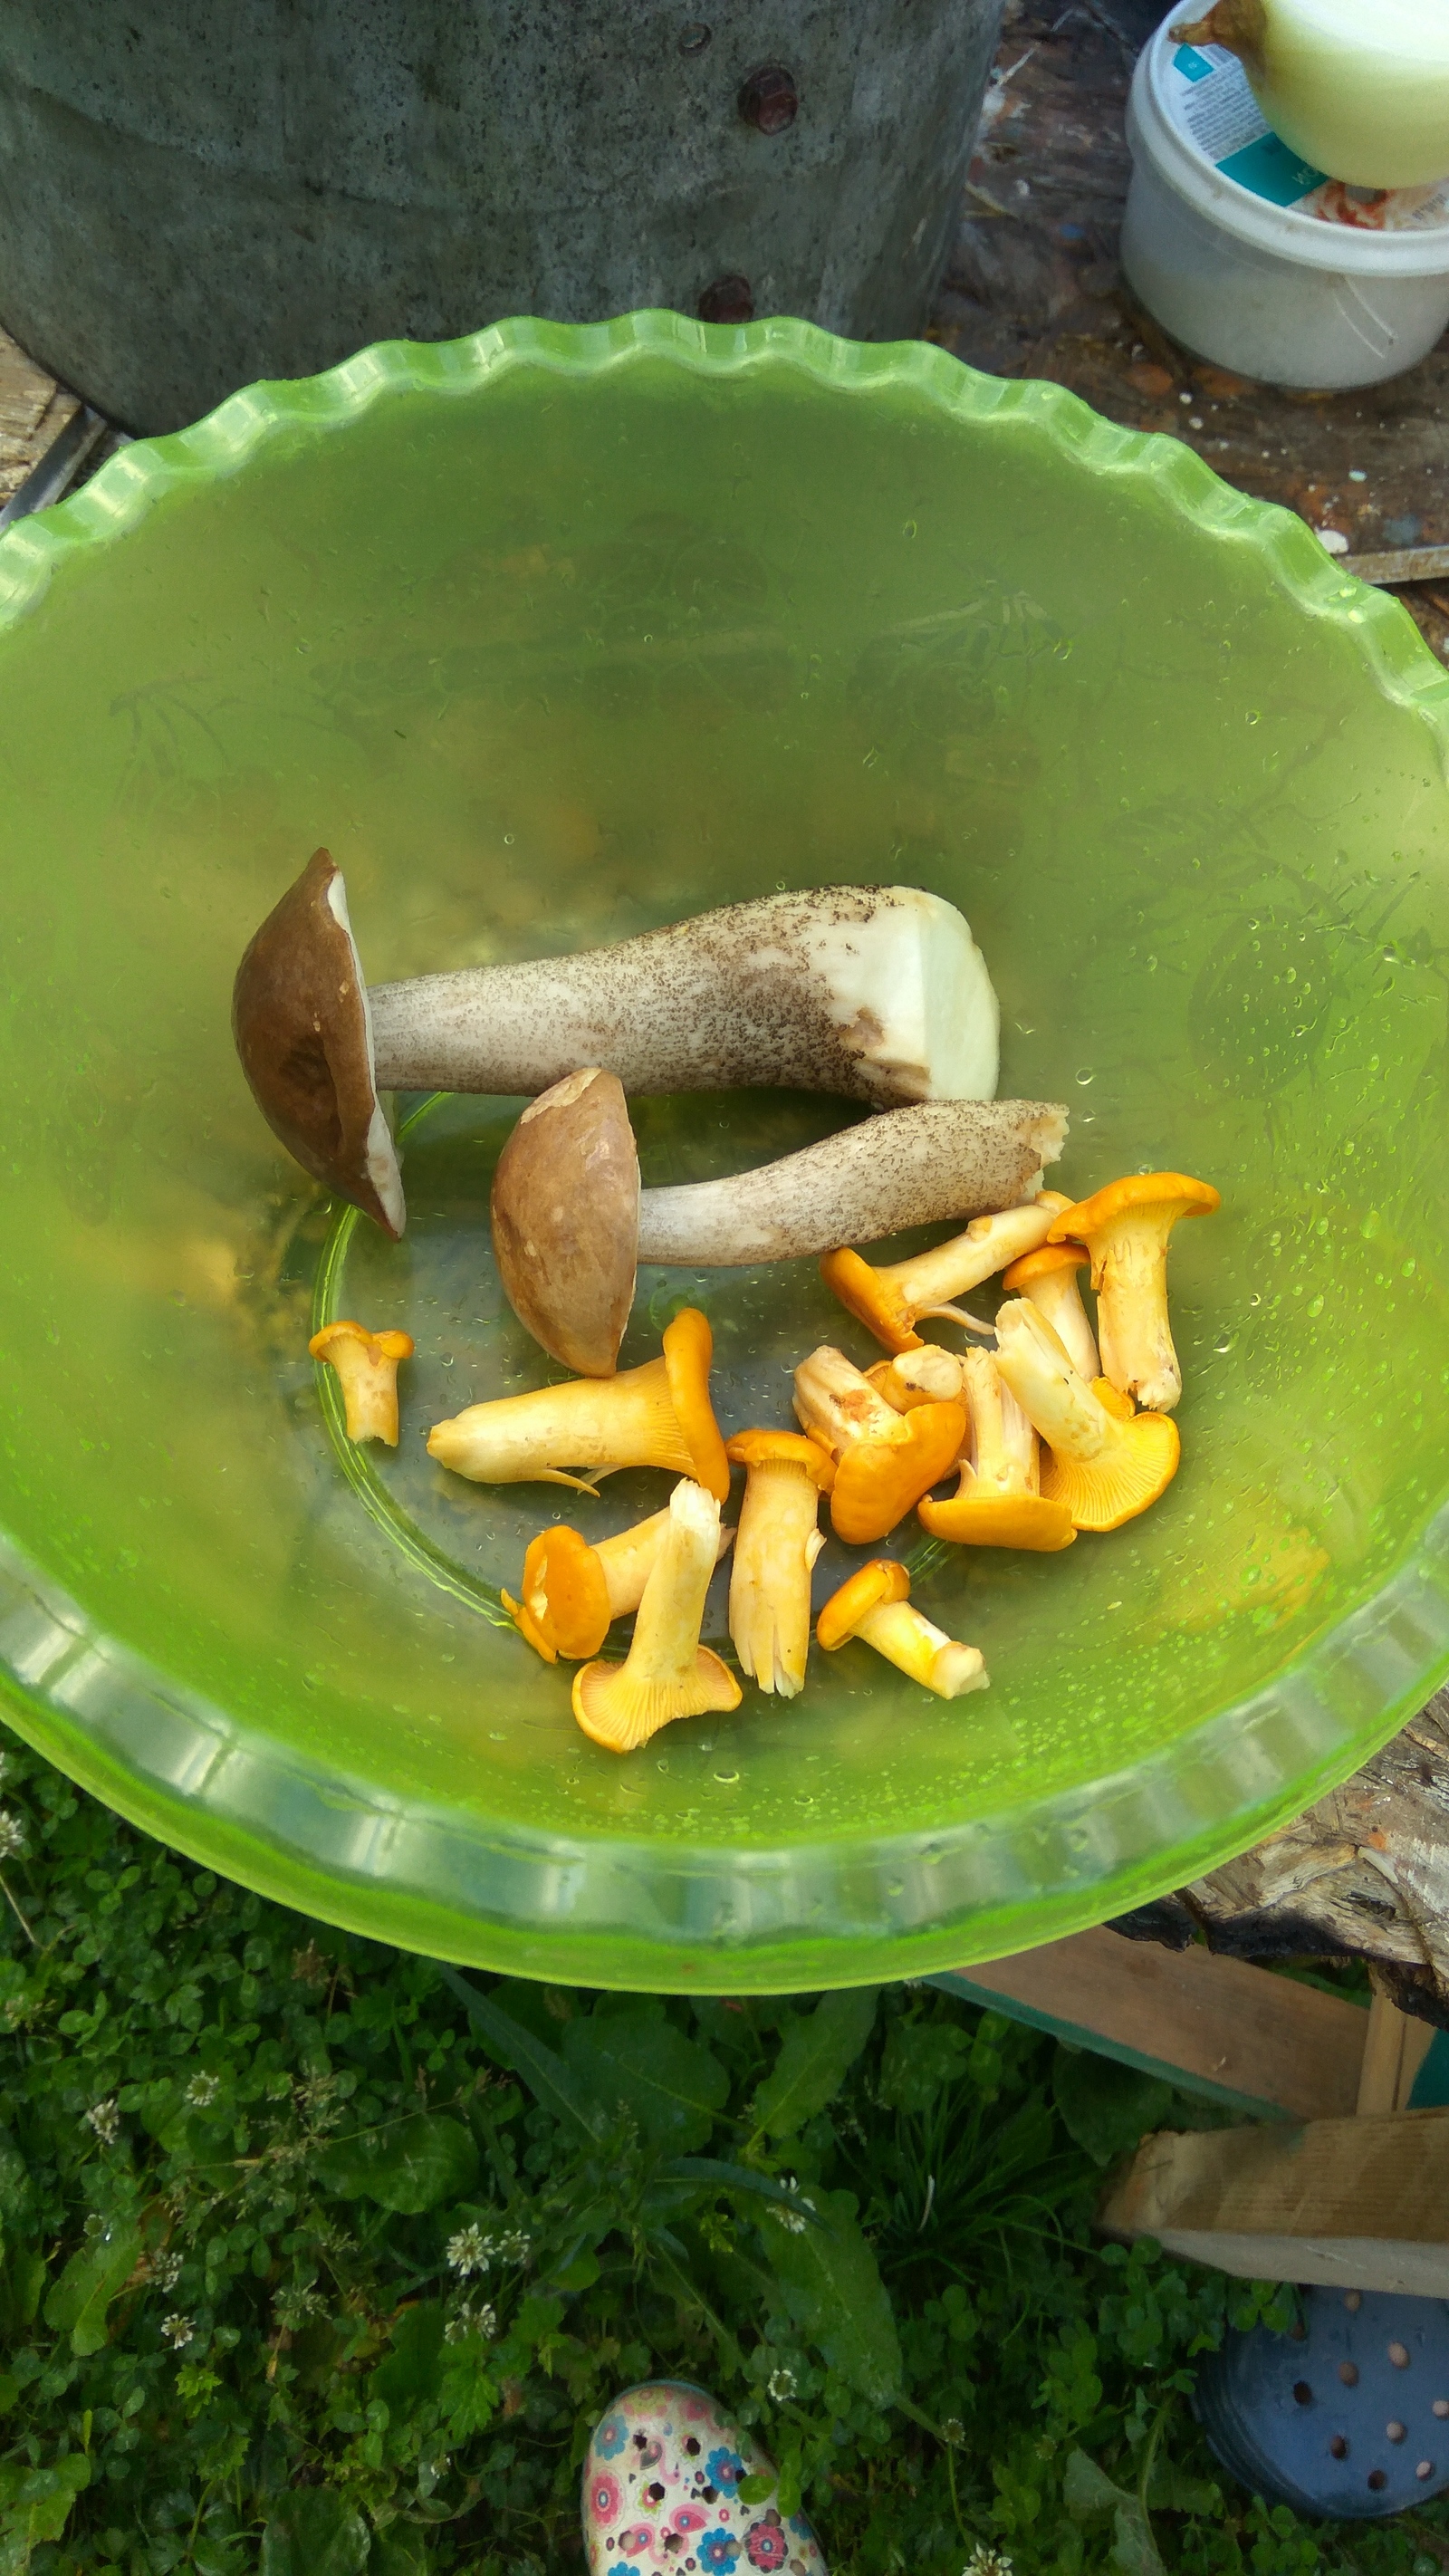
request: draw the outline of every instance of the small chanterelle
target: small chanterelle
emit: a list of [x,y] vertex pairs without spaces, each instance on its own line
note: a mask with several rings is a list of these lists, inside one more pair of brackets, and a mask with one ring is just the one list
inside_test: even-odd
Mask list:
[[[1010,1550],[1050,1619],[1051,1559],[1116,1530],[1159,1503],[1179,1470],[1182,1375],[1168,1314],[1168,1244],[1178,1222],[1218,1208],[1216,1188],[1170,1169],[1109,1180],[1077,1200],[1040,1184],[1066,1145],[1066,1111],[1056,1103],[995,1099],[998,1012],[985,966],[955,908],[912,888],[822,888],[734,906],[585,955],[365,987],[338,870],[321,851],[254,938],[236,978],[236,1041],[263,1112],[306,1168],[398,1236],[406,1215],[382,1090],[426,1086],[532,1096],[497,1164],[490,1211],[498,1273],[516,1314],[568,1379],[467,1407],[426,1433],[433,1461],[476,1486],[564,1484],[598,1503],[601,1478],[651,1468],[672,1480],[667,1500],[619,1529],[539,1526],[504,1602],[520,1642],[549,1665],[572,1664],[571,1711],[595,1746],[625,1756],[677,1721],[739,1709],[745,1677],[780,1724],[810,1681],[812,1639],[858,1691],[867,1647],[924,1691],[953,1702],[989,1687],[985,1653],[925,1615],[906,1564],[874,1555],[841,1578],[840,1549],[869,1549],[913,1513],[931,1542],[921,1583],[943,1618],[960,1568],[973,1564],[972,1625],[988,1632],[993,1567]],[[712,1392],[713,1330],[700,1306],[680,1305],[653,1355],[619,1369],[640,1261],[692,1273],[816,1259],[852,1348],[824,1342],[793,1360],[793,1424],[760,1419],[724,1437]],[[818,1145],[723,1181],[643,1190],[628,1095],[734,1085],[791,1085],[868,1103],[873,1112]],[[308,1345],[341,1390],[348,1440],[399,1444],[399,1364],[414,1353],[408,1333],[336,1319]],[[942,1224],[957,1231],[875,1266],[860,1247]],[[778,1351],[745,1357],[784,1413]],[[820,1576],[822,1501],[837,1545],[829,1581]],[[727,1616],[711,1579],[732,1546]],[[735,1470],[744,1475],[735,1526],[723,1520]],[[604,1654],[615,1624],[634,1620],[619,1658]],[[997,1282],[989,1315],[962,1303]]]

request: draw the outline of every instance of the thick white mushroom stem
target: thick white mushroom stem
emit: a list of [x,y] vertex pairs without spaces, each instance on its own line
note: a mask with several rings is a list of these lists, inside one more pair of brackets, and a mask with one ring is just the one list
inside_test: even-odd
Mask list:
[[715,1653],[699,1644],[706,1597],[719,1550],[720,1508],[717,1500],[692,1481],[676,1485],[669,1504],[670,1526],[644,1587],[629,1653],[623,1665],[591,1662],[576,1673],[571,1701],[580,1728],[604,1748],[621,1753],[637,1749],[663,1726],[679,1717],[738,1706],[741,1688]]
[[[1054,1191],[1040,1191],[1028,1199],[1024,1187],[996,1201],[996,1212],[978,1215],[962,1233],[927,1251],[896,1263],[872,1266],[851,1249],[834,1250],[820,1266],[827,1285],[887,1350],[903,1351],[919,1344],[916,1321],[929,1316],[947,1316],[982,1334],[991,1329],[952,1302],[1043,1243],[1050,1228],[1071,1202]],[[1065,1138],[1066,1112],[1061,1111],[1055,1152],[1042,1152],[1042,1164],[1055,1159]],[[866,1241],[865,1233],[844,1224],[837,1240]],[[903,1225],[925,1219],[901,1219]]]
[[[641,1263],[735,1266],[818,1254],[844,1237],[867,1242],[919,1225],[1009,1204],[1063,1148],[1067,1112],[1057,1104],[961,1100],[925,1103],[865,1121],[775,1163],[716,1182],[642,1192],[639,1211],[638,1258]],[[1055,1195],[1042,1214],[1042,1230],[1068,1202]]]
[[992,1096],[997,1080],[998,1008],[984,962],[955,906],[913,887],[825,887],[728,906],[606,948],[514,965],[482,967],[374,986],[369,994],[377,1086],[534,1095],[583,1064],[608,1066],[631,1094],[764,1085],[837,1093],[883,1106],[904,1102]]

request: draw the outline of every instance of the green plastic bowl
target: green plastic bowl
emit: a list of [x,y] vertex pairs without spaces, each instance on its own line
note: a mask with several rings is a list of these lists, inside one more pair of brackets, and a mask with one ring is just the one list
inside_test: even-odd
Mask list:
[[[247,390],[189,433],[129,448],[76,499],[0,542],[0,786],[7,862],[0,1055],[8,1177],[1,1289],[0,1654],[13,1724],[65,1770],[152,1832],[266,1893],[393,1942],[502,1970],[655,1990],[805,1989],[929,1971],[1031,1945],[1119,1912],[1223,1861],[1355,1768],[1449,1671],[1446,1001],[1449,687],[1399,607],[1342,575],[1298,521],[1233,493],[1180,445],[1112,428],[1059,388],[980,378],[928,346],[854,347],[788,321],[717,331],[655,313],[589,329],[513,323],[447,347],[380,347],[315,381]],[[1003,999],[1003,1092],[1070,1102],[1067,1189],[1166,1164],[1217,1182],[1224,1213],[1174,1238],[1174,1310],[1186,1374],[1181,1475],[1152,1515],[1057,1559],[945,1551],[902,1529],[926,1611],[987,1653],[991,1693],[948,1706],[855,1645],[814,1661],[806,1694],[679,1725],[624,1762],[587,1744],[569,1716],[567,1667],[543,1667],[501,1618],[529,1534],[560,1511],[596,1535],[659,1505],[665,1480],[641,1472],[586,1498],[466,1486],[429,1464],[421,1435],[441,1415],[546,1374],[500,1297],[485,1234],[489,1168],[518,1103],[408,1101],[410,1233],[400,1247],[321,1202],[262,1126],[232,1056],[228,986],[249,933],[319,842],[341,861],[370,978],[576,948],[785,883],[915,881],[962,905]],[[723,1427],[788,1417],[789,1363],[821,1337],[874,1356],[806,1265],[751,1273],[645,1274],[624,1360],[646,1357],[680,1303],[711,1313]],[[838,1105],[759,1093],[640,1104],[645,1180],[700,1177],[784,1150],[839,1121]],[[314,1316],[342,1310],[416,1334],[397,1455],[349,1450],[305,1345]]]

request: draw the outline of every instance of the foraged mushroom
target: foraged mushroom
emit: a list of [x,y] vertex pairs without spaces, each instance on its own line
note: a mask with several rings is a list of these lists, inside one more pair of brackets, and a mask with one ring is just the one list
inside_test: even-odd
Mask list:
[[666,1724],[682,1716],[734,1709],[741,1701],[741,1687],[717,1655],[699,1643],[706,1595],[719,1550],[720,1502],[696,1482],[684,1481],[674,1488],[668,1509],[669,1526],[644,1585],[633,1637],[625,1663],[588,1662],[575,1674],[572,1695],[573,1712],[582,1730],[605,1749],[620,1753],[636,1750]]
[[[999,1213],[979,1215],[961,1234],[932,1249],[897,1263],[873,1268],[851,1249],[833,1250],[821,1264],[821,1274],[836,1296],[888,1351],[901,1352],[918,1346],[917,1320],[943,1315],[981,1333],[990,1329],[952,1302],[1046,1240],[1049,1229],[1069,1203],[1057,1192],[1041,1191],[1025,1205],[1003,1200]],[[1042,1163],[1056,1159],[1055,1154],[1043,1153]],[[1062,1111],[1061,1142],[1065,1134],[1065,1115]]]
[[432,1428],[428,1451],[441,1465],[477,1482],[500,1483],[540,1480],[594,1490],[587,1477],[563,1471],[582,1468],[597,1477],[631,1465],[658,1466],[696,1479],[722,1502],[729,1493],[729,1468],[708,1390],[713,1338],[705,1315],[687,1307],[664,1329],[661,1358],[606,1380],[585,1378],[475,1405]]
[[395,1239],[404,1231],[405,1204],[396,1151],[377,1093],[370,1005],[348,915],[343,879],[325,850],[318,850],[252,939],[240,962],[233,988],[232,1025],[242,1068],[262,1113],[283,1145],[312,1177],[351,1201]]
[[[518,1601],[504,1591],[500,1596],[524,1639],[548,1662],[596,1657],[613,1621],[638,1609],[645,1583],[671,1525],[668,1507],[623,1532],[592,1544],[566,1524],[547,1528],[532,1540],[526,1553]],[[720,1529],[717,1555],[722,1558],[734,1536],[733,1529]]]
[[494,1249],[501,1282],[519,1320],[549,1354],[584,1376],[612,1375],[633,1302],[640,1203],[639,1162],[622,1086],[612,1073],[589,1067],[569,1075],[536,1098],[523,1113],[499,1156],[492,1185],[491,1212]]
[[414,1339],[404,1331],[390,1328],[375,1334],[353,1320],[342,1319],[323,1327],[308,1342],[309,1355],[331,1367],[340,1381],[345,1407],[345,1425],[348,1438],[356,1443],[374,1438],[396,1448],[399,1435],[397,1372],[400,1361],[414,1355]]
[[790,1433],[756,1428],[733,1437],[726,1445],[730,1460],[747,1468],[747,1482],[731,1575],[729,1602],[730,1631],[742,1668],[762,1692],[796,1696],[804,1685],[811,1626],[811,1572],[825,1541],[817,1526],[819,1497],[834,1481],[834,1461],[818,1442]]
[[1048,1241],[1075,1239],[1087,1245],[1092,1258],[1092,1284],[1098,1299],[1097,1325],[1103,1371],[1114,1387],[1156,1412],[1170,1412],[1181,1398],[1182,1380],[1169,1321],[1166,1282],[1168,1237],[1179,1218],[1206,1215],[1220,1208],[1220,1194],[1213,1186],[1178,1173],[1160,1172],[1119,1179],[1068,1209],[1053,1225]]
[[833,1346],[821,1346],[796,1368],[794,1408],[804,1429],[829,1451],[836,1464],[830,1514],[836,1535],[848,1544],[865,1544],[885,1536],[957,1459],[967,1434],[967,1416],[960,1402],[927,1402],[897,1414],[846,1356]]
[[991,1686],[981,1651],[951,1640],[909,1603],[910,1579],[906,1567],[890,1560],[874,1560],[857,1570],[822,1609],[815,1629],[820,1647],[831,1652],[857,1636],[914,1680],[944,1699],[953,1699]]
[[[940,1101],[884,1112],[789,1156],[722,1181],[640,1192],[637,1156],[623,1089],[615,1075],[595,1067],[571,1075],[533,1102],[512,1133],[496,1168],[492,1202],[494,1245],[501,1281],[518,1315],[542,1346],[571,1367],[602,1376],[613,1368],[632,1300],[637,1260],[683,1266],[737,1266],[817,1254],[846,1231],[865,1241],[1011,1199],[1062,1149],[1066,1112],[1052,1103]],[[1052,1210],[1069,1203],[1052,1194]]]
[[958,1544],[1055,1553],[1074,1543],[1076,1532],[1067,1506],[1040,1493],[1039,1437],[1003,1378],[991,1353],[971,1348],[960,1357],[970,1416],[970,1446],[962,1462],[958,1495],[942,1502],[927,1495],[918,1506],[918,1517],[932,1536]]
[[1101,1532],[1117,1528],[1155,1503],[1176,1472],[1180,1456],[1179,1434],[1170,1416],[1148,1410],[1125,1419],[1107,1408],[1096,1389],[1080,1377],[1056,1333],[1032,1303],[1020,1298],[1002,1305],[997,1317],[997,1369],[1044,1443],[1039,1476],[1043,1496],[1065,1504],[1076,1529]]
[[937,1344],[925,1343],[872,1365],[864,1376],[895,1412],[905,1413],[930,1402],[956,1402],[966,1406],[964,1357]]
[[581,1066],[608,1065],[631,1094],[764,1085],[837,1093],[875,1105],[990,1097],[996,1091],[998,1008],[985,965],[956,907],[916,888],[825,887],[732,905],[605,948],[513,965],[476,968],[366,988],[348,921],[342,874],[321,849],[249,943],[237,974],[232,1022],[243,1067],[263,1115],[303,1167],[397,1236],[406,1221],[401,1181],[377,1093],[397,1088],[535,1096]]
[[1078,1272],[1091,1266],[1091,1254],[1078,1242],[1053,1240],[1013,1262],[1003,1275],[1002,1286],[1008,1295],[1026,1295],[1056,1331],[1079,1373],[1090,1383],[1102,1373],[1098,1351],[1077,1283]]

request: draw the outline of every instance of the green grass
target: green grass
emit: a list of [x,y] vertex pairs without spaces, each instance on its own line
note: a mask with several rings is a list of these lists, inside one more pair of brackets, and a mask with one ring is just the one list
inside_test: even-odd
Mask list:
[[1232,2322],[1288,2318],[1290,2297],[1094,2241],[1090,2217],[1104,2161],[1150,2123],[1197,2116],[1154,2087],[924,1988],[763,2003],[679,2003],[492,1983],[331,1932],[176,1860],[18,1749],[6,1756],[0,1835],[6,1926],[0,1976],[0,2576],[170,2576],[552,2576],[581,2568],[576,2482],[590,2425],[620,2385],[660,2370],[705,2380],[759,2433],[818,2522],[835,2576],[948,2576],[1010,2564],[1019,2576],[1094,2570],[1427,2575],[1449,2561],[1449,2515],[1432,2505],[1410,2524],[1308,2527],[1223,2483],[1189,2416],[1193,2365]]

